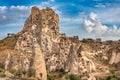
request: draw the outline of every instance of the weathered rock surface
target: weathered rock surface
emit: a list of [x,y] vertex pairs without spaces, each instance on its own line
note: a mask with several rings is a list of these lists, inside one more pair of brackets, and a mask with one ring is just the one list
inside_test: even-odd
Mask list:
[[[46,74],[46,68],[47,66],[47,71],[49,72],[58,70],[62,69],[73,74],[83,74],[91,72],[94,72],[96,68],[94,62],[83,55],[81,53],[82,50],[80,49],[82,48],[81,43],[76,35],[72,38],[67,37],[65,34],[60,34],[59,32],[59,28],[58,24],[59,18],[57,14],[50,8],[45,8],[47,9],[40,10],[36,7],[33,7],[31,13],[31,14],[26,22],[24,27],[20,34],[22,34],[18,39],[15,48],[16,50],[26,52],[33,55],[30,56],[33,57],[32,62],[33,60],[33,64],[27,64],[30,65],[34,67],[36,71],[36,76],[38,77],[40,73],[44,78],[45,80]],[[46,67],[45,67],[45,63],[46,63]]]
[[32,68],[34,69],[36,74],[35,76],[42,79],[43,80],[47,80],[47,73],[54,71],[64,70],[66,72],[73,74],[87,75],[89,74],[90,75],[88,79],[91,80],[96,80],[94,76],[96,76],[95,74],[103,72],[105,73],[109,73],[110,67],[109,69],[109,65],[112,65],[112,68],[119,69],[119,65],[117,68],[112,64],[116,64],[120,63],[120,42],[118,41],[109,43],[109,41],[103,42],[102,43],[100,39],[94,40],[88,39],[80,41],[77,36],[72,37],[68,37],[64,34],[59,33],[59,16],[50,8],[42,9],[41,11],[38,7],[33,7],[31,11],[31,13],[29,17],[25,22],[23,30],[16,35],[19,35],[13,53],[17,53],[15,54],[7,53],[8,55],[5,60],[5,70],[9,70],[11,68],[24,70],[28,71],[31,67]]

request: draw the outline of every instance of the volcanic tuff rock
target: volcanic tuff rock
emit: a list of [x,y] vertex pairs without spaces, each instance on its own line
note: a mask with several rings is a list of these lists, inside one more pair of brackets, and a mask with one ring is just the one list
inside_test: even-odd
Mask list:
[[[83,39],[85,40],[80,41],[77,36],[72,37],[68,37],[64,34],[60,34],[59,31],[59,26],[58,24],[59,20],[59,16],[50,8],[42,9],[41,11],[38,7],[33,7],[31,11],[31,13],[29,17],[25,22],[23,30],[16,35],[17,39],[14,50],[9,52],[5,52],[9,55],[7,56],[6,57],[5,66],[5,70],[9,70],[13,68],[16,69],[24,70],[28,71],[31,68],[35,70],[35,76],[42,79],[43,80],[47,80],[47,73],[54,71],[64,70],[66,72],[73,74],[78,74],[83,75],[87,74],[90,75],[89,79],[92,80],[91,78],[93,78],[93,80],[95,80],[95,76],[99,76],[97,75],[103,72],[106,74],[109,73],[111,68],[117,69],[119,68],[113,65],[115,62],[116,66],[120,61],[120,45],[119,41],[115,42],[111,42],[109,45],[109,41],[103,42],[99,40]],[[109,67],[110,65],[111,67],[110,69]],[[116,45],[113,44],[118,44]]]

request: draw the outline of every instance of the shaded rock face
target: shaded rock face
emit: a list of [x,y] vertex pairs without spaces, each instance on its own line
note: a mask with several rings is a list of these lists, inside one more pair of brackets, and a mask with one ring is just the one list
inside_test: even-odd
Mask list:
[[30,61],[29,60],[29,56],[24,53],[25,52],[20,52],[8,50],[8,51],[4,53],[9,53],[6,55],[4,61],[5,59],[4,63],[5,61],[4,65],[5,65],[4,69],[7,70],[13,70],[11,69],[20,70],[18,69],[23,70],[28,70],[29,69],[29,65]]
[[109,63],[110,64],[116,64],[120,62],[120,52],[117,52],[113,50],[111,56]]

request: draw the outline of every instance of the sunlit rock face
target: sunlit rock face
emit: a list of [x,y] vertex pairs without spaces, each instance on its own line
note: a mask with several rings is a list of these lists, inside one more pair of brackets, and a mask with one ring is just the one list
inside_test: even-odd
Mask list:
[[[33,7],[31,13],[31,14],[27,20],[26,21],[23,30],[18,34],[22,34],[21,35],[17,41],[15,48],[15,50],[17,50],[21,52],[27,52],[31,57],[30,61],[28,65],[32,66],[36,70],[36,74],[38,77],[41,72],[43,76],[46,77],[46,68],[47,66],[47,71],[49,72],[58,70],[63,69],[68,72],[76,74],[81,73],[91,72],[95,70],[94,63],[86,57],[82,56],[81,55],[81,43],[78,38],[77,36],[72,37],[68,37],[64,34],[60,34],[59,32],[59,28],[58,24],[59,20],[59,16],[50,8],[48,8],[40,10],[36,7]],[[86,67],[86,66],[89,66],[89,72]],[[91,69],[94,68],[94,70]],[[41,70],[42,68],[42,72]]]
[[[107,66],[108,64],[112,65],[114,63],[119,63],[120,61],[120,52],[118,48],[118,51],[113,51],[112,53],[108,54],[111,47],[105,43],[103,43],[99,40],[100,41],[96,41],[85,43],[79,40],[77,36],[72,37],[68,37],[64,34],[59,33],[59,16],[50,8],[48,8],[40,10],[39,8],[35,7],[33,7],[30,15],[26,21],[25,23],[22,31],[18,33],[19,37],[16,43],[15,47],[15,51],[17,51],[19,55],[20,56],[16,59],[9,54],[8,55],[5,64],[5,69],[8,70],[8,65],[12,64],[11,67],[17,69],[28,70],[32,67],[35,71],[35,76],[43,80],[47,80],[47,73],[54,71],[58,71],[63,70],[71,74],[77,74],[84,75],[86,74],[93,75],[89,77],[91,78],[95,78],[94,75],[94,73],[105,72],[109,72],[109,67]],[[11,62],[10,62],[12,58],[13,59],[16,60]],[[106,61],[104,66],[104,61]],[[92,47],[95,47],[93,50]],[[97,47],[95,46],[98,45]],[[101,45],[102,43],[102,47]]]
[[50,8],[46,8],[46,9],[39,10],[39,8],[35,7],[33,7],[31,11],[31,14],[25,23],[23,30],[20,33],[21,35],[17,41],[15,48],[16,50],[26,52],[30,54],[31,54],[31,61],[29,62],[33,62],[29,64],[31,68],[32,67],[35,68],[37,78],[38,77],[42,77],[46,80],[46,73],[47,75],[46,70],[45,59],[48,54],[49,56],[52,52],[53,41],[54,42],[58,41],[57,40],[57,37],[59,37],[59,30],[58,23],[59,19],[57,14]]

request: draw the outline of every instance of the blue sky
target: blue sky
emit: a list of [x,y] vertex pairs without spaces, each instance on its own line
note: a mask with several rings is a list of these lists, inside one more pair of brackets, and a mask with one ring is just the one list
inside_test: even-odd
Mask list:
[[58,13],[60,18],[60,22],[59,23],[60,27],[60,31],[61,33],[65,33],[69,36],[78,35],[79,37],[79,39],[88,38],[97,38],[99,37],[103,39],[104,40],[108,40],[113,39],[111,40],[116,40],[120,39],[120,0],[0,0],[0,39],[2,39],[6,37],[7,35],[7,33],[16,33],[22,30],[25,21],[30,14],[30,10],[32,6],[36,6],[40,8],[41,9],[46,7],[50,7],[54,9],[56,13]]

